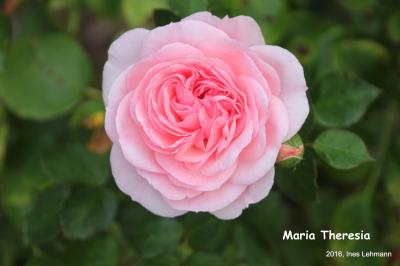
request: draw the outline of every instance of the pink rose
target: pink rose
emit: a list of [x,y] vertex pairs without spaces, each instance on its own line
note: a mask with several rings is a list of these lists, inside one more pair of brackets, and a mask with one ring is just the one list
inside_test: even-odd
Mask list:
[[209,212],[222,219],[231,219],[240,215],[243,209],[267,196],[272,186],[274,177],[274,166],[281,144],[293,136],[301,127],[309,112],[309,107],[306,92],[307,88],[302,67],[294,55],[281,47],[266,45],[258,25],[252,18],[245,16],[218,18],[207,12],[200,12],[192,15],[179,22],[150,30],[134,29],[125,33],[112,44],[109,50],[109,58],[104,67],[103,93],[106,110],[105,128],[113,144],[111,155],[112,173],[120,189],[153,213],[168,217],[181,215],[188,211]]

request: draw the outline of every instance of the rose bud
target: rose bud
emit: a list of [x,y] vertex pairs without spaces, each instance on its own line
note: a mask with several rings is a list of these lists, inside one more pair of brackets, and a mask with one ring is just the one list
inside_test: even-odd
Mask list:
[[304,146],[301,138],[297,133],[296,135],[286,142],[281,145],[278,156],[277,161],[277,165],[282,167],[289,168],[293,168],[298,164],[300,163],[303,158],[304,152]]
[[306,94],[307,87],[302,66],[294,55],[284,48],[266,44],[258,24],[249,16],[226,17],[222,19],[207,12],[198,12],[180,21],[150,30],[140,28],[127,31],[111,44],[103,73],[103,98],[106,106],[105,123],[106,133],[113,143],[111,154],[112,173],[118,187],[133,200],[158,216],[175,217],[190,211],[197,212],[208,212],[222,219],[233,219],[241,214],[242,210],[266,197],[274,182],[274,167],[281,144],[293,137],[302,126],[309,112],[309,106]]

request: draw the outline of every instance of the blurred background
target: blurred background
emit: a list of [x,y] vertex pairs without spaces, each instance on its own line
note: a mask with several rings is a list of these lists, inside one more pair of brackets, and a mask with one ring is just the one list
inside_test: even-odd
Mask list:
[[[197,266],[341,265],[345,266],[364,265],[400,265],[400,131],[398,103],[400,99],[400,1],[394,0],[142,0],[0,0],[0,266],[24,265],[35,266],[114,266],[121,265],[176,266],[180,265]],[[119,34],[134,27],[152,28],[167,24],[200,10],[208,10],[218,16],[250,15],[259,23],[267,43],[281,45],[295,54],[304,65],[312,111],[300,134],[306,147],[305,159],[294,168],[278,168],[274,188],[267,198],[245,210],[241,217],[232,221],[219,220],[208,214],[190,214],[174,219],[164,219],[151,214],[117,189],[111,176],[108,160],[110,144],[103,129],[104,109],[101,97],[101,74],[109,45]],[[340,128],[351,132],[357,143],[365,143],[372,158],[347,166],[326,157],[320,141],[314,142],[321,133],[330,128]],[[370,232],[370,241],[323,241],[318,233],[316,241],[282,241],[283,232],[290,229],[299,232],[318,232],[322,229],[331,229],[337,232]],[[393,258],[328,258],[326,250],[349,251],[391,251]]]

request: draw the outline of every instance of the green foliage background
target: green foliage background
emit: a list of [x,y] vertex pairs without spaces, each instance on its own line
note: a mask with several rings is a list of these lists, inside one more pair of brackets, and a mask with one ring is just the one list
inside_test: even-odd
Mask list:
[[[0,266],[22,265],[39,266],[189,265],[225,266],[292,265],[300,266],[319,265],[400,265],[400,130],[398,105],[400,98],[400,1],[393,0],[150,0],[0,0]],[[104,109],[101,98],[101,73],[109,45],[117,35],[133,27],[153,27],[170,23],[199,10],[208,10],[219,16],[244,14],[254,17],[261,27],[267,43],[281,45],[295,54],[304,65],[312,111],[300,134],[306,147],[305,158],[295,169],[278,168],[275,186],[269,196],[261,202],[248,208],[240,218],[232,221],[221,221],[208,214],[189,214],[176,219],[166,219],[154,216],[122,194],[116,187],[111,177],[108,160],[109,144],[103,130]],[[282,241],[284,229],[315,232],[325,228],[339,232],[371,232],[371,241],[329,241],[317,236],[316,241]],[[392,251],[394,258],[326,258],[326,250],[349,251]]]

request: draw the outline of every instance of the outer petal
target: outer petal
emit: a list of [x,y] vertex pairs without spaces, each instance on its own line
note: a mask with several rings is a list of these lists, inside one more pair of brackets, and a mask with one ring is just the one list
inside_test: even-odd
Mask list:
[[308,101],[305,92],[307,88],[305,79],[303,69],[296,57],[287,50],[277,46],[264,45],[262,46],[253,46],[251,49],[257,53],[257,55],[276,70],[280,79],[281,91],[280,96],[286,107],[289,118],[289,131],[285,138],[287,140],[297,133],[307,117],[309,110]]
[[197,196],[203,192],[178,186],[173,183],[166,174],[158,174],[138,169],[137,168],[137,173],[142,177],[146,179],[151,186],[159,192],[160,192],[163,197],[167,199],[176,200],[181,200],[185,198],[191,198]]
[[239,16],[231,18],[227,17],[227,16],[221,19],[213,15],[209,12],[198,12],[187,17],[183,20],[197,20],[205,22],[226,32],[231,38],[236,40],[244,44],[249,46],[256,45],[261,45],[265,43],[262,33],[257,23],[253,18],[246,16]]
[[[144,57],[158,50],[166,44],[177,42],[181,42],[198,48],[208,44],[209,42],[216,43],[227,41],[231,40],[225,32],[206,23],[200,21],[190,20],[184,20],[178,23],[173,23],[160,27],[158,27],[151,31],[144,40],[144,43],[142,51]],[[205,42],[205,37],[208,40]]]
[[224,185],[234,172],[236,168],[236,164],[234,164],[229,168],[213,176],[206,176],[197,171],[192,170],[187,168],[184,163],[175,160],[173,156],[157,153],[155,155],[155,159],[164,170],[168,173],[172,180],[177,181],[175,182],[183,187],[192,188],[201,191],[212,191],[217,189]]
[[103,71],[103,99],[106,106],[108,103],[108,96],[113,83],[122,72],[129,66],[133,64],[139,60],[141,55],[140,54],[143,38],[148,35],[149,30],[138,28],[129,31],[120,36],[118,39],[113,42],[109,49],[108,54],[108,60],[105,65]]
[[149,149],[143,141],[143,137],[139,127],[131,118],[130,107],[133,92],[132,92],[126,96],[121,103],[118,109],[116,117],[116,126],[122,151],[128,161],[133,165],[138,168],[152,172],[159,173],[166,173],[160,167],[156,161],[154,157],[154,153]]
[[166,217],[173,217],[181,215],[185,213],[185,211],[176,210],[166,203],[163,197],[148,184],[147,181],[138,175],[134,167],[126,161],[119,146],[114,144],[111,153],[111,159],[112,173],[119,189],[130,196],[133,200],[138,202],[144,207],[155,214]]
[[251,184],[255,182],[265,175],[274,165],[282,142],[287,133],[288,127],[288,119],[285,107],[279,99],[273,96],[270,102],[270,109],[269,116],[266,127],[266,137],[267,145],[264,153],[258,160],[247,160],[241,156],[236,170],[229,182],[237,184]]
[[189,211],[193,211],[197,212],[200,211],[211,212],[216,211],[225,207],[229,205],[237,199],[243,192],[246,188],[246,186],[227,183],[220,188],[216,190],[205,192],[200,195],[196,197],[182,200],[176,201],[169,200],[168,203],[174,208],[180,210]]
[[221,219],[232,219],[236,218],[241,215],[242,211],[250,205],[248,204],[253,204],[260,201],[268,195],[272,187],[274,179],[274,168],[272,168],[263,178],[249,186],[247,188],[238,199],[228,206],[212,213],[217,217]]

